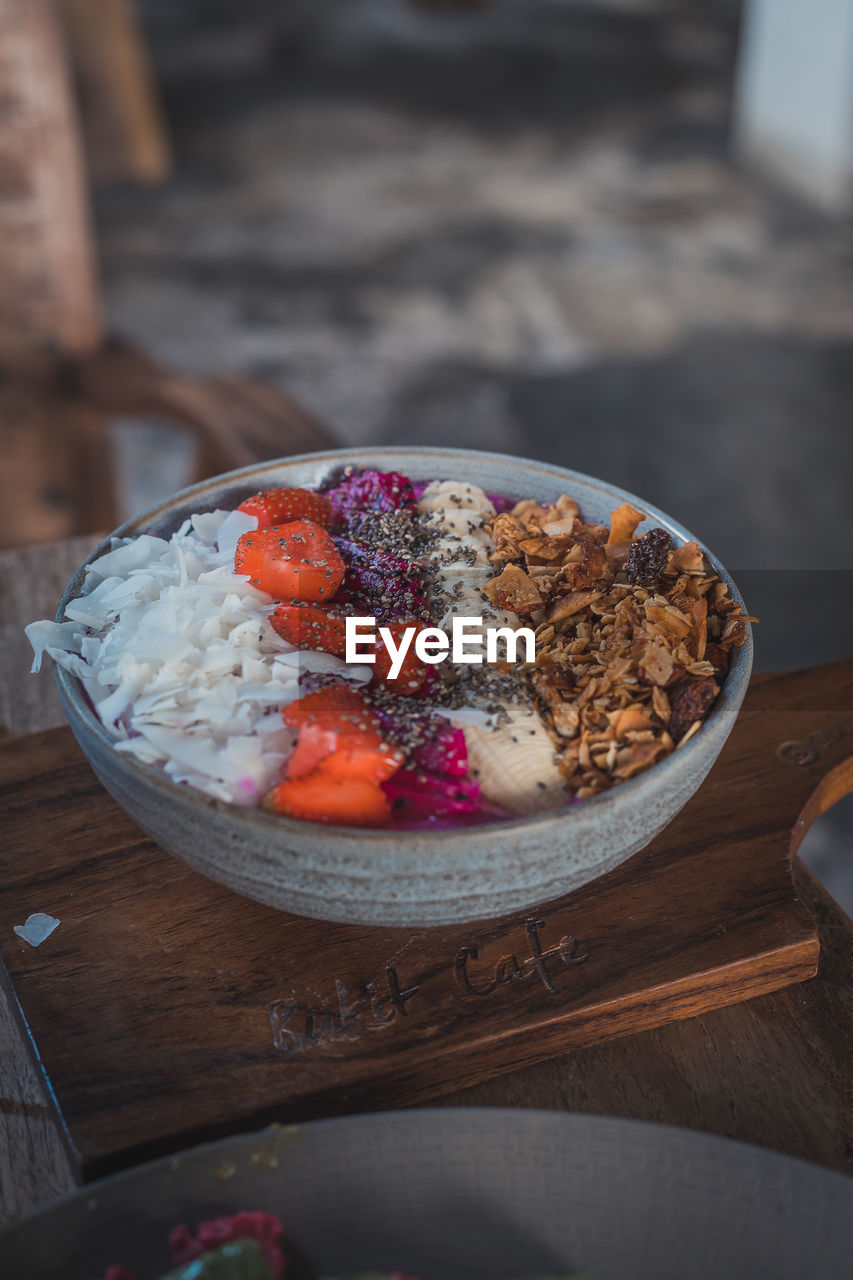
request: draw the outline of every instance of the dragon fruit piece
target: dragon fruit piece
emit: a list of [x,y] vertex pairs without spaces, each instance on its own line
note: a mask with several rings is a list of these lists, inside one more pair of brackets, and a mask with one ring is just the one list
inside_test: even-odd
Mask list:
[[425,769],[403,767],[381,785],[390,804],[393,816],[406,820],[417,820],[431,818],[448,818],[457,815],[475,813],[480,809],[479,784],[473,779],[450,778]]
[[403,575],[407,577],[415,577],[421,572],[418,565],[392,552],[372,548],[356,540],[335,535],[333,539],[337,548],[347,565],[362,568],[371,568],[379,573],[396,577]]
[[389,620],[409,618],[413,616],[426,616],[426,597],[422,584],[414,577],[387,576],[367,567],[351,566],[346,573],[340,594],[336,595],[336,600],[343,600],[354,603],[363,603],[370,613]]
[[434,736],[430,736],[413,751],[411,758],[420,768],[451,777],[462,778],[468,774],[468,755],[464,732],[450,725],[441,725]]
[[407,477],[395,472],[382,472],[369,469],[346,476],[336,487],[326,493],[332,504],[333,519],[338,523],[344,522],[348,513],[354,508],[366,508],[383,511],[414,507],[415,499],[411,482]]
[[416,718],[420,727],[423,740],[411,753],[410,759],[419,769],[453,778],[466,778],[468,771],[468,760],[467,747],[463,731],[452,726],[443,718],[426,711],[413,711],[411,697],[406,697],[397,710],[389,709],[387,705],[374,708],[382,728],[392,738],[402,734],[406,723]]
[[284,1256],[278,1243],[283,1229],[280,1220],[273,1215],[262,1211],[239,1211],[233,1215],[199,1223],[195,1237],[183,1223],[175,1227],[169,1235],[169,1245],[174,1263],[182,1265],[192,1262],[230,1242],[252,1238],[258,1242],[274,1280],[284,1280],[286,1269]]
[[407,696],[411,699],[426,702],[435,702],[439,693],[442,682],[438,667],[434,665],[428,665],[425,670],[426,674],[420,686]]
[[504,495],[492,493],[486,493],[487,497],[494,507],[497,514],[509,512],[516,503],[514,499],[509,498]]

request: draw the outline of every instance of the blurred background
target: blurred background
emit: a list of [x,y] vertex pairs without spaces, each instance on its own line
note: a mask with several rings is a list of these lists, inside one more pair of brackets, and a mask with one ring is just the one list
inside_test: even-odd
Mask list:
[[[730,566],[757,615],[759,667],[792,667],[853,654],[853,4],[840,0],[492,0],[454,4],[384,0],[0,0],[0,430],[5,458],[0,531],[5,546],[103,530],[207,471],[330,442],[457,445],[538,457],[615,481],[683,521]],[[837,897],[853,904],[852,807],[849,798],[813,828],[805,854]]]

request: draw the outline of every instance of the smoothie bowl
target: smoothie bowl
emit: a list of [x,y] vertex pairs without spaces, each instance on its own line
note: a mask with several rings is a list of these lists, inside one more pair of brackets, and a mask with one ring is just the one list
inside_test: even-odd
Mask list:
[[127,523],[95,550],[68,586],[54,622],[28,628],[35,650],[54,657],[59,691],[73,731],[104,787],[159,845],[210,877],[273,907],[334,921],[392,926],[425,926],[487,918],[547,901],[607,872],[647,844],[697,790],[726,741],[747,688],[753,654],[749,622],[731,578],[709,552],[667,516],[613,486],[567,470],[503,456],[451,449],[346,449],[261,464],[196,485]]

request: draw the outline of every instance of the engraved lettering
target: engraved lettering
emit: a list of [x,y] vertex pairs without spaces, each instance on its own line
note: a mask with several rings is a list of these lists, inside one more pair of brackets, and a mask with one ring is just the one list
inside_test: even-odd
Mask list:
[[268,1012],[275,1048],[280,1052],[287,1055],[298,1053],[303,1047],[303,1036],[298,1032],[289,1028],[288,1023],[297,1010],[297,1006],[283,1001],[272,1002],[268,1007]]
[[519,965],[514,954],[500,958],[495,969],[495,977],[497,985],[505,985],[514,980],[523,981],[534,976],[533,970],[525,974]]
[[[534,966],[547,990],[553,993],[554,987],[546,963],[546,957],[542,952],[538,934],[538,930],[545,928],[544,921],[531,919],[527,921],[526,930],[527,935],[531,948],[531,955],[526,963],[530,963]],[[550,952],[546,955],[554,954]]]
[[577,954],[578,943],[576,938],[569,936],[565,936],[560,940],[559,947],[559,952],[561,960],[566,964],[575,963],[584,963],[588,958],[587,954],[579,956]]
[[578,955],[578,942],[572,935],[564,935],[556,945],[546,950],[542,949],[540,933],[545,927],[545,921],[532,918],[526,922],[526,932],[531,954],[520,962],[514,954],[502,955],[492,968],[490,976],[472,974],[469,963],[479,961],[479,949],[475,946],[463,947],[457,953],[454,966],[457,983],[469,994],[481,997],[490,995],[500,986],[526,982],[537,976],[549,992],[554,993],[556,989],[548,960],[558,960],[563,966],[584,963],[588,958],[588,954]]
[[455,961],[455,970],[458,981],[469,993],[482,996],[490,994],[495,988],[498,982],[494,981],[483,986],[475,986],[470,980],[467,967],[468,959],[477,960],[479,956],[478,948],[474,946],[468,948],[462,947],[457,954]]
[[352,1039],[361,1033],[362,1027],[360,1019],[365,1010],[365,1002],[360,1000],[353,1006],[350,1002],[349,993],[346,986],[341,980],[337,980],[335,984],[338,998],[340,1015],[340,1026],[338,1034],[347,1036]]
[[776,749],[777,756],[784,761],[796,766],[807,767],[817,763],[820,758],[821,751],[841,741],[853,731],[853,716],[847,714],[840,721],[815,731],[804,740],[790,740],[780,743]]
[[[379,1031],[398,1017],[408,1017],[408,1005],[421,989],[419,984],[403,985],[394,967],[386,966],[383,986],[374,981],[364,984],[365,997],[353,998],[346,983],[340,979],[335,980],[337,1011],[326,1008],[302,1007],[295,1001],[277,1001],[267,1006],[274,1046],[282,1054],[291,1055],[319,1046],[324,1042],[355,1041],[367,1033]],[[299,1031],[294,1027],[298,1021]]]
[[420,987],[416,985],[405,990],[400,988],[397,972],[391,967],[386,967],[386,978],[388,986],[388,996],[396,1011],[407,1017],[406,1003],[418,993]]
[[375,982],[369,982],[366,989],[371,999],[371,1015],[376,1024],[383,1025],[393,1020],[396,1014],[396,1010],[393,1006],[389,1009],[386,1004],[387,997],[381,994]]
[[304,1038],[306,1042],[312,1045],[318,1044],[325,1038],[333,1039],[337,1037],[332,1013],[322,1011],[308,1014],[305,1021],[305,1031]]

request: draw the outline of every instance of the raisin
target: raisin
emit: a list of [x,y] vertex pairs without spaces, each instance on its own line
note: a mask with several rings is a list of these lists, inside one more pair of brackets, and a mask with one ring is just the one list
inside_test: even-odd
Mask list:
[[727,650],[718,644],[707,643],[704,658],[713,665],[716,677],[719,682],[723,681],[727,675],[729,663],[729,655]]
[[669,728],[673,739],[677,742],[696,720],[703,720],[718,694],[717,686],[712,678],[705,677],[700,679],[690,681],[680,687],[671,696],[671,715]]
[[626,572],[629,579],[634,585],[647,586],[653,585],[660,577],[666,566],[672,543],[669,533],[662,529],[656,527],[634,541],[629,549],[626,565]]

